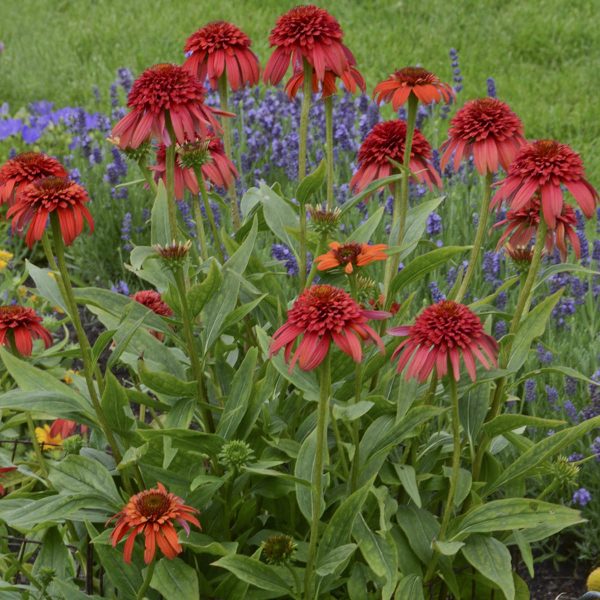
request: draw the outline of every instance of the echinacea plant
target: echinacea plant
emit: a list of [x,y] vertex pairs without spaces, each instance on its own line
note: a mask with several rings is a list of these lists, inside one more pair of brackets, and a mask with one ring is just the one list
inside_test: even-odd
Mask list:
[[[368,125],[351,174],[336,168],[334,95],[344,86],[349,95],[366,87],[337,19],[319,6],[296,6],[279,18],[268,39],[274,53],[265,63],[262,82],[276,86],[292,71],[278,102],[294,102],[298,92],[296,179],[259,181],[238,199],[239,176],[249,176],[237,148],[245,117],[235,96],[260,83],[260,67],[248,35],[223,20],[203,25],[187,38],[185,64],[158,63],[128,83],[128,113],[115,114],[111,137],[114,172],[126,156],[141,169],[146,215],[151,231],[149,245],[131,244],[126,280],[113,290],[81,285],[93,278],[73,268],[83,235],[98,236],[94,195],[56,159],[41,153],[19,154],[0,167],[0,218],[10,222],[26,272],[13,278],[13,252],[0,251],[0,271],[10,270],[0,308],[0,519],[2,523],[1,594],[32,598],[221,599],[258,598],[381,600],[528,598],[522,565],[534,576],[534,556],[546,540],[585,521],[580,510],[596,499],[579,480],[584,465],[597,457],[583,455],[582,440],[600,427],[600,416],[564,404],[574,419],[544,418],[531,409],[533,396],[546,392],[548,403],[559,403],[559,392],[544,379],[557,372],[597,394],[597,380],[545,359],[555,348],[541,340],[542,367],[529,369],[536,345],[560,303],[564,285],[543,297],[544,282],[573,270],[594,277],[594,271],[567,261],[590,255],[581,232],[598,205],[598,194],[585,177],[582,159],[566,145],[550,140],[527,142],[521,120],[505,103],[494,98],[474,99],[457,109],[442,147],[435,149],[418,122],[424,113],[454,109],[457,89],[421,67],[400,68],[374,88],[373,96],[390,117]],[[438,209],[445,167],[458,179],[472,161],[470,184],[481,202],[477,221],[444,223],[445,232],[468,231],[469,245],[441,244]],[[308,146],[309,121],[322,115],[326,144],[311,156]],[[494,264],[501,249],[516,263],[505,282]],[[498,281],[492,294],[482,296],[472,287],[479,276]],[[454,273],[445,294],[439,269],[445,265]],[[219,109],[206,99],[206,88],[219,91]],[[599,588],[596,570],[587,581],[591,594]],[[274,129],[280,116],[275,110],[263,118]],[[490,226],[491,209],[507,211]],[[557,265],[545,266],[554,252]]]

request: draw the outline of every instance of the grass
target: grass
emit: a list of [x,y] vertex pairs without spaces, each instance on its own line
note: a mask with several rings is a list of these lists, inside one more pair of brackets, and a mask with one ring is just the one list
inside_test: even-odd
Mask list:
[[[333,12],[344,28],[346,44],[355,52],[359,67],[367,77],[369,88],[395,68],[419,62],[448,80],[452,77],[447,50],[454,46],[459,52],[465,85],[464,99],[486,94],[486,77],[495,77],[499,93],[524,120],[529,138],[552,137],[570,144],[581,153],[593,180],[600,174],[600,124],[595,100],[600,94],[600,29],[592,25],[598,8],[594,0],[575,0],[566,4],[563,0],[412,0],[322,0],[318,3]],[[92,86],[96,84],[105,95],[118,67],[128,66],[137,74],[153,63],[169,61],[180,62],[186,37],[209,20],[223,19],[235,22],[249,34],[263,63],[269,55],[268,34],[277,16],[297,3],[286,0],[247,0],[234,2],[147,0],[119,2],[112,0],[22,0],[18,3],[2,0],[2,25],[0,36],[6,47],[0,58],[1,100],[9,102],[13,111],[33,100],[48,99],[59,105],[73,104],[92,105]]]

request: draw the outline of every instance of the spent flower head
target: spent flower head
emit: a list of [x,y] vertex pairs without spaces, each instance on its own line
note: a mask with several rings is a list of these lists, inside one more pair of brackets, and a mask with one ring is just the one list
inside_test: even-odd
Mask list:
[[294,541],[290,536],[284,535],[274,535],[267,538],[262,545],[262,552],[266,560],[270,564],[278,565],[284,563],[285,563],[291,559],[297,547]]

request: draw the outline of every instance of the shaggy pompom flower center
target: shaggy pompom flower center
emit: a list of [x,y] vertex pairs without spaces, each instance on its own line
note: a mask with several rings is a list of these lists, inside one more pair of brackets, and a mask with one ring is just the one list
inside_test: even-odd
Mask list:
[[166,516],[171,506],[171,501],[168,495],[156,490],[150,490],[150,491],[139,494],[135,502],[136,507],[140,514],[142,516],[149,520],[156,520]]
[[435,85],[441,83],[438,77],[432,73],[421,67],[406,67],[396,71],[392,76],[393,79],[407,86],[414,87],[424,85]]
[[65,177],[59,177],[51,176],[38,179],[26,188],[22,196],[22,201],[35,209],[43,209],[49,211],[71,207],[85,203],[88,199],[86,191],[80,186],[69,179]]
[[343,36],[342,30],[336,19],[325,10],[313,5],[296,6],[278,19],[275,27],[272,31],[269,38],[271,45],[278,46],[291,46],[296,45],[311,48],[317,43],[332,40],[341,41]]
[[321,334],[334,331],[338,332],[345,328],[347,324],[363,320],[361,309],[348,293],[341,289],[326,285],[316,285],[304,291],[297,300],[288,314],[288,322],[309,332]]
[[203,86],[195,77],[178,65],[164,63],[155,65],[143,72],[141,76],[135,81],[128,98],[128,107],[151,111],[157,113],[181,105],[192,103],[203,103],[205,91]]
[[223,21],[219,21],[208,24],[190,37],[185,46],[185,52],[196,51],[201,49],[210,52],[232,48],[246,48],[250,46],[251,42],[249,37],[233,24]]
[[484,334],[483,326],[477,316],[464,305],[448,300],[431,306],[425,309],[415,322],[411,330],[411,337],[418,343],[426,347],[467,348],[471,346],[472,340]]
[[0,306],[0,323],[8,327],[15,327],[18,323],[29,320],[33,315],[32,309],[19,306]]
[[556,178],[562,181],[576,181],[582,178],[584,173],[583,163],[579,155],[566,145],[553,140],[539,140],[525,147],[516,158],[510,170],[510,174],[517,174],[523,177],[535,177],[541,180],[540,183],[551,181]]
[[465,140],[469,142],[483,140],[490,138],[500,141],[516,135],[521,136],[523,128],[520,120],[505,103],[493,98],[483,98],[468,102],[456,115],[452,120],[451,127],[451,135]]

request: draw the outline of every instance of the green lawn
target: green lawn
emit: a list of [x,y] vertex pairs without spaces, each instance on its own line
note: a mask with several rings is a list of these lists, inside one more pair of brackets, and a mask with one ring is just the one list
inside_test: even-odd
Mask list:
[[[528,137],[555,137],[580,151],[596,184],[600,170],[599,144],[600,134],[600,30],[595,23],[600,8],[597,0],[418,0],[324,0],[319,3],[337,17],[345,31],[347,44],[354,52],[370,87],[396,67],[419,62],[448,80],[452,77],[447,51],[452,46],[459,50],[465,85],[463,99],[485,94],[487,76],[495,76],[500,97],[509,102],[524,120]],[[223,19],[234,21],[251,36],[263,63],[268,55],[267,36],[277,16],[296,2],[276,0],[195,0],[191,1],[131,0],[120,2],[109,0],[0,0],[0,38],[6,46],[0,58],[0,101],[8,101],[14,110],[32,100],[46,98],[59,104],[92,104],[92,85],[96,83],[105,94],[118,66],[129,66],[136,73],[156,62],[181,61],[183,43],[189,34],[210,20]]]

